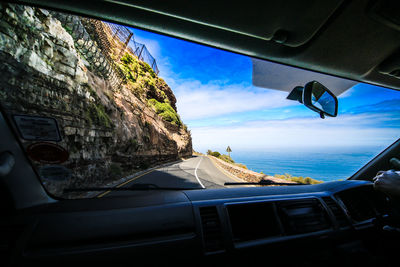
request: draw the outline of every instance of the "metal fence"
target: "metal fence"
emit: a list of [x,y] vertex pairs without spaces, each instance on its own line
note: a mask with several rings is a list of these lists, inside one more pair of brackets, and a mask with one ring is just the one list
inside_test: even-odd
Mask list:
[[160,74],[155,60],[151,55],[144,44],[139,43],[135,41],[133,32],[127,27],[94,19],[78,17],[78,16],[61,13],[52,11],[52,15],[57,18],[72,36],[79,51],[91,64],[92,70],[108,80],[114,88],[118,89],[121,83],[125,82],[126,78],[122,71],[116,64],[123,55],[128,51],[134,55],[139,59],[149,64],[156,74]]
[[[135,41],[134,35],[132,31],[128,27],[116,24],[106,22],[102,22],[105,26],[109,28],[110,33],[113,38],[118,38],[121,43],[125,45],[125,49],[129,50],[133,54],[140,60],[146,62],[153,69],[156,74],[159,74],[159,70],[155,59],[150,53],[146,47],[146,45]],[[122,50],[120,55],[121,57],[126,50]]]

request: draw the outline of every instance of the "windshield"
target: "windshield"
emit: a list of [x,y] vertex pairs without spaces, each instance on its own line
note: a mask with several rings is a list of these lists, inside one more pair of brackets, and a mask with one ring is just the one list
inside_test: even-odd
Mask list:
[[[132,194],[136,190],[153,190],[208,189],[238,187],[234,183],[255,183],[267,181],[273,184],[312,184],[348,178],[380,152],[399,138],[400,93],[397,91],[327,76],[252,58],[124,26],[43,9],[11,4],[2,4],[0,32],[1,84],[0,99],[2,111],[8,120],[48,193],[63,198],[101,197],[122,194]],[[286,99],[292,89],[314,80],[321,82],[337,95],[339,103],[338,116],[324,119],[297,101]],[[332,100],[327,93],[314,95],[313,103],[322,110]]]

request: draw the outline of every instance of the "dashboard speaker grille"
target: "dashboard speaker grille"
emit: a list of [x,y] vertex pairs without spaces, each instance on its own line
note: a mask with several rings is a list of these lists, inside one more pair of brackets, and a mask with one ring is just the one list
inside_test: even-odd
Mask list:
[[316,199],[302,199],[304,200],[288,201],[283,201],[278,204],[278,208],[280,215],[281,220],[285,230],[286,234],[299,234],[306,233],[323,230],[330,228],[331,224],[326,212],[321,203]]
[[224,249],[224,245],[221,224],[216,206],[211,206],[209,207],[202,207],[199,209],[200,213],[203,234],[204,246],[206,252],[215,252],[220,251]]

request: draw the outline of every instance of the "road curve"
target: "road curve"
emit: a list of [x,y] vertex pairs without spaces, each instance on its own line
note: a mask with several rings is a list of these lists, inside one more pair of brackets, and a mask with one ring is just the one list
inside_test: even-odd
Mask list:
[[[122,187],[129,187],[135,184],[154,184],[160,187],[186,188],[191,189],[195,188],[199,189],[206,188],[208,189],[213,188],[224,188],[224,182],[238,182],[225,174],[216,167],[210,158],[203,156],[194,156],[192,158],[166,166],[155,169],[144,174],[131,179],[129,182],[125,182]],[[125,195],[130,192],[124,191],[112,191],[106,194],[101,194],[101,196],[107,195],[108,196]]]

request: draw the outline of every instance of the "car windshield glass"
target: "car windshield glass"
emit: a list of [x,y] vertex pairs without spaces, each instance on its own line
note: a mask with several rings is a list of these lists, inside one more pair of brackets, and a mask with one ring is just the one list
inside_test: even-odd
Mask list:
[[[43,185],[50,195],[63,198],[102,197],[123,194],[135,194],[150,190],[209,189],[238,187],[234,183],[260,183],[254,186],[301,184],[312,184],[348,178],[400,136],[400,95],[398,91],[301,70],[129,27],[54,11],[14,4],[1,4],[0,9],[0,70],[0,101],[2,110]],[[300,90],[310,81],[319,81],[338,97],[338,116],[321,119],[320,115],[296,101],[286,99],[294,87],[299,86]],[[312,104],[321,110],[326,108],[330,114],[335,114],[332,95],[322,91],[313,93]]]

